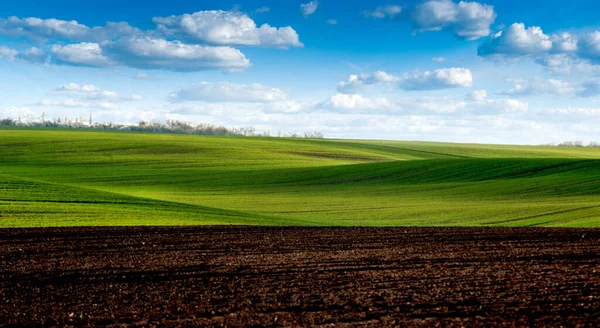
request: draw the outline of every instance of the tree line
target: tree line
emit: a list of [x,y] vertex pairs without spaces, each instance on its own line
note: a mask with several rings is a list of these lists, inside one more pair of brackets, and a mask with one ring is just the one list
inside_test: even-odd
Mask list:
[[319,139],[325,138],[323,133],[317,131],[311,132],[298,133],[294,132],[288,133],[277,132],[277,134],[273,134],[269,131],[258,132],[254,127],[227,127],[205,123],[195,124],[174,120],[168,120],[165,122],[151,122],[141,121],[137,124],[125,124],[90,122],[86,122],[82,119],[71,120],[66,118],[62,119],[58,118],[51,120],[29,121],[23,122],[19,119],[3,118],[0,121],[0,126],[14,126],[40,128],[79,129],[85,129],[111,131],[125,131],[176,134],[206,135],[217,136],[236,136],[259,137],[277,137],[296,138]]
[[586,144],[582,141],[566,141],[555,145],[556,144],[550,144],[550,146],[567,147],[579,147],[596,148],[600,148],[600,143],[594,142],[593,141]]

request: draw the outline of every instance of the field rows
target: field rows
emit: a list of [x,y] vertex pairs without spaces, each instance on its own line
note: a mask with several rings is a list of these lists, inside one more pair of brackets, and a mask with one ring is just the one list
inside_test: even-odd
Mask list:
[[267,139],[60,131],[0,130],[0,227],[131,225],[264,224],[270,225],[459,226],[499,225],[508,226],[543,226],[600,227],[600,152],[595,149],[372,141]]

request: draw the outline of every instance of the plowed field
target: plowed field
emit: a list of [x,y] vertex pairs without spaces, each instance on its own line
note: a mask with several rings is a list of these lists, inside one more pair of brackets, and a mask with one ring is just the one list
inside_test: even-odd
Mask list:
[[118,228],[0,229],[0,325],[74,325],[259,326],[314,326],[334,324],[338,326],[467,326],[594,325],[600,323],[600,230],[523,228],[292,228],[252,227]]

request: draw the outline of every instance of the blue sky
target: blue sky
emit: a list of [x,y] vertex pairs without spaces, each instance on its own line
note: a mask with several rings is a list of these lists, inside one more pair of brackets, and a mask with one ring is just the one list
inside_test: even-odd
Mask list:
[[191,122],[256,127],[258,131],[285,132],[321,131],[328,137],[534,144],[571,140],[596,141],[600,128],[600,25],[595,14],[600,8],[596,1],[454,1],[450,0],[396,1],[284,1],[268,0],[143,2],[139,1],[41,1],[0,2],[0,116],[36,122],[44,112],[47,117],[86,117],[91,110],[96,121],[124,123],[177,119]]

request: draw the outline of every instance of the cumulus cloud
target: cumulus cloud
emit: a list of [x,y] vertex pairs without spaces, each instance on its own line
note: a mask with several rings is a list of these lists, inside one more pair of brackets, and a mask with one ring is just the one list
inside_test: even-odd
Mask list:
[[260,7],[254,10],[254,12],[259,13],[265,13],[270,11],[270,7],[266,6],[262,6],[264,7]]
[[470,88],[473,84],[473,77],[471,71],[465,68],[446,68],[444,69],[439,69],[432,71],[427,71],[407,76],[400,82],[401,88],[407,90],[436,90],[452,88]]
[[400,81],[400,77],[389,74],[383,71],[376,71],[375,73],[369,74],[354,75],[350,75],[348,80],[339,83],[337,87],[338,92],[345,93],[354,93],[358,91],[365,85],[375,84],[382,83],[391,83]]
[[600,95],[600,80],[593,80],[595,81],[591,81],[583,83],[582,88],[582,89],[577,92],[577,95],[581,97],[594,97]]
[[153,18],[153,22],[157,24],[159,30],[169,35],[182,37],[187,41],[200,44],[204,43],[216,45],[241,45],[275,47],[299,47],[303,46],[296,31],[289,26],[278,28],[265,24],[258,27],[252,19],[243,13],[217,10],[219,11],[201,11],[191,14],[175,16]]
[[172,102],[189,101],[222,102],[272,102],[283,101],[287,99],[287,93],[281,89],[262,85],[258,83],[246,84],[233,84],[226,82],[219,82],[215,83],[207,82],[201,82],[190,87],[181,89],[176,92],[171,94],[169,98]]
[[542,113],[538,119],[545,120],[568,121],[577,121],[593,119],[600,119],[600,108],[556,108]]
[[473,79],[471,71],[465,68],[446,68],[432,71],[427,71],[411,74],[405,74],[402,76],[396,76],[382,71],[378,71],[372,74],[350,75],[348,80],[339,83],[337,87],[338,92],[349,94],[358,92],[364,85],[381,84],[394,84],[399,88],[407,91],[428,90],[437,90],[453,88],[468,88],[472,87]]
[[449,29],[458,37],[469,40],[475,40],[487,36],[491,33],[490,27],[494,22],[497,16],[493,6],[488,5],[475,2],[470,2],[460,1],[458,4],[450,0],[430,0],[416,6],[412,14],[412,20],[416,30],[421,32],[428,31],[439,31],[445,29]]
[[328,99],[324,104],[325,107],[329,107],[333,109],[353,110],[356,109],[362,110],[375,109],[389,109],[393,108],[393,104],[388,100],[384,98],[378,98],[372,99],[366,98],[360,95],[354,94],[336,94]]
[[7,117],[15,119],[31,119],[34,117],[34,113],[30,108],[23,106],[11,106],[0,111],[0,116],[3,117]]
[[96,101],[91,101],[86,99],[68,98],[62,99],[44,99],[36,104],[39,106],[55,107],[74,108],[79,108],[107,110],[115,110],[121,108],[117,102],[110,100],[103,101],[99,99]]
[[65,99],[55,100],[45,99],[37,103],[42,106],[49,106],[70,107],[81,107],[86,108],[91,106],[91,103],[72,98],[69,98]]
[[102,91],[97,87],[96,86],[89,84],[85,84],[81,85],[76,83],[69,83],[60,86],[56,88],[56,91],[75,92],[97,92]]
[[238,71],[251,66],[250,62],[240,50],[226,46],[209,46],[185,44],[179,41],[171,41],[146,37],[131,37],[108,42],[102,44],[85,42],[65,45],[56,44],[51,46],[48,54],[36,47],[19,54],[13,51],[6,52],[6,57],[11,60],[15,58],[22,59],[30,62],[43,63],[47,61],[51,64],[100,68],[104,67],[123,66],[141,69],[158,69],[180,71],[197,71],[213,69],[219,69],[225,71]]
[[104,55],[103,51],[99,44],[95,43],[89,43],[83,42],[83,43],[63,45],[65,46],[56,44],[51,47],[51,52],[53,55],[53,61],[58,64],[62,64],[75,66],[96,67],[105,67],[112,66],[114,63]]
[[346,112],[384,113],[398,115],[432,115],[445,116],[468,115],[497,115],[509,113],[522,113],[528,111],[528,104],[514,99],[487,99],[487,93],[485,90],[471,92],[464,100],[457,99],[452,97],[431,97],[390,99],[384,98],[369,98],[356,94],[336,94],[321,104],[323,108]]
[[555,58],[564,58],[568,55],[571,55],[594,60],[600,57],[600,31],[579,34],[563,33],[549,35],[545,34],[541,28],[537,26],[525,27],[524,23],[514,23],[508,29],[499,32],[495,34],[478,48],[478,54],[481,56],[500,56],[515,57],[531,55],[555,56]]
[[107,109],[115,107],[117,102],[132,101],[137,101],[142,100],[141,96],[134,94],[123,95],[113,91],[103,90],[95,85],[89,84],[68,83],[60,86],[55,89],[58,93],[67,94],[69,98],[56,100],[54,99],[44,99],[39,105],[70,107],[101,107]]
[[185,44],[179,41],[169,41],[162,39],[155,39],[147,37],[141,38],[128,38],[109,43],[104,47],[110,58],[122,65],[140,69],[162,69],[178,71],[197,71],[215,68],[225,70],[238,70],[246,68],[250,66],[250,61],[237,49],[230,47],[222,46],[216,47]]
[[554,54],[546,55],[536,58],[535,61],[544,67],[553,74],[558,75],[569,75],[575,73],[595,75],[600,74],[600,66],[595,65],[586,59],[579,58],[570,54],[566,54]]
[[123,95],[113,91],[107,91],[105,90],[97,92],[85,94],[83,97],[84,99],[93,100],[104,100],[113,102],[128,101],[138,101],[143,99],[142,97],[136,94]]
[[528,103],[513,99],[486,99],[482,100],[477,100],[469,104],[470,113],[478,115],[497,115],[505,113],[512,113],[527,112],[529,108]]
[[446,61],[447,59],[444,57],[433,57],[432,60],[434,62],[441,63]]
[[42,64],[47,62],[48,58],[48,54],[43,50],[39,48],[35,47],[32,47],[17,55],[17,58],[31,63],[35,63]]
[[557,53],[565,53],[577,51],[578,47],[578,40],[577,36],[569,33],[565,33],[555,34],[550,36],[550,40],[552,41],[552,52]]
[[540,27],[535,26],[527,27],[522,23],[514,23],[508,28],[493,35],[478,47],[478,55],[482,57],[488,57],[496,59],[508,58],[527,57],[531,58],[554,74],[570,74],[574,72],[593,74],[599,73],[600,69],[598,65],[600,61],[600,31],[581,33],[560,33],[549,35],[544,33]]
[[85,36],[89,33],[90,28],[75,21],[67,21],[55,19],[43,19],[32,17],[22,19],[18,17],[13,16],[6,19],[0,19],[0,34],[15,37],[25,36],[31,39],[53,39],[58,38],[79,39]]
[[8,59],[8,60],[12,61],[18,53],[19,52],[15,50],[7,47],[5,46],[0,46],[0,58]]
[[376,8],[373,10],[367,11],[363,11],[362,14],[366,17],[370,17],[379,19],[386,18],[393,18],[402,12],[402,7],[397,5],[388,5],[386,6],[380,6]]
[[507,91],[499,93],[501,94],[515,96],[527,96],[544,94],[561,95],[569,95],[575,93],[575,88],[568,82],[560,81],[562,80],[550,79],[546,80],[539,77],[530,80],[518,79],[509,79],[508,81],[514,83],[514,87]]
[[317,9],[319,4],[318,1],[311,1],[311,2],[304,4],[302,4],[300,5],[301,11],[304,17],[307,17],[315,13]]
[[488,94],[486,90],[474,90],[466,95],[465,99],[469,101],[474,101],[479,102],[483,101],[487,99]]
[[583,35],[580,42],[580,46],[579,53],[582,57],[597,61],[600,57],[600,31],[593,31],[595,32],[588,33]]
[[141,71],[139,71],[134,75],[134,79],[141,80],[149,80],[150,78],[149,74],[146,73]]
[[22,18],[13,16],[6,19],[0,18],[0,35],[4,35],[12,37],[25,37],[37,41],[45,41],[55,39],[65,39],[77,41],[99,42],[104,40],[108,40],[125,35],[130,35],[142,32],[138,29],[131,27],[127,22],[108,22],[105,26],[89,27],[74,20],[68,21],[53,18],[43,19],[34,17]]
[[495,34],[478,48],[478,56],[487,56],[502,55],[512,57],[521,56],[531,54],[539,54],[547,52],[552,49],[553,44],[548,35],[544,34],[541,28],[536,26],[525,28],[525,25],[521,23],[513,23],[508,29],[499,32]]
[[[230,47],[237,45],[274,47],[283,48],[303,46],[296,31],[289,26],[279,28],[264,24],[258,27],[248,15],[235,11],[201,11],[191,14],[153,18],[157,29],[141,30],[131,26],[125,22],[109,22],[104,26],[89,27],[76,21],[68,21],[51,18],[50,19],[9,17],[0,19],[0,35],[12,37],[22,37],[44,43],[43,46],[30,48],[20,53],[5,47],[0,47],[0,58],[11,60],[17,59],[33,63],[91,67],[108,67],[123,66],[141,69],[160,69],[182,71],[196,71],[212,69],[227,71],[238,71],[250,66],[250,62],[240,50]],[[269,9],[266,7],[256,10],[262,13]]]

